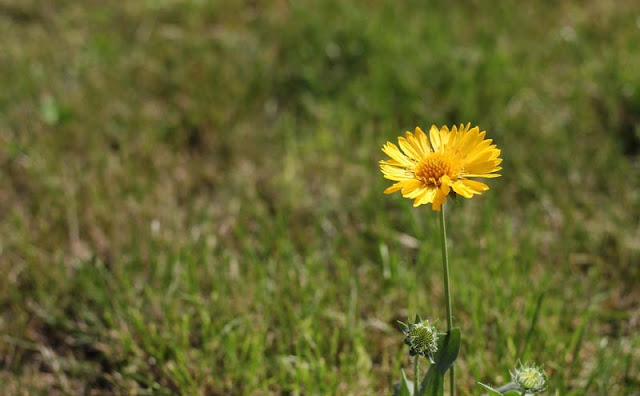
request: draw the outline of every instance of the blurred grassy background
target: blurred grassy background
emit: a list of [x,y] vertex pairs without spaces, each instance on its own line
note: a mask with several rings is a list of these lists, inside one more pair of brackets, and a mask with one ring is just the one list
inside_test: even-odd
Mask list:
[[562,395],[636,395],[640,386],[640,50],[640,3],[597,1],[525,2],[403,2],[142,0],[138,1],[0,0],[0,304],[0,388],[7,394],[355,395],[387,393],[409,362],[396,321],[416,314],[444,321],[437,216],[427,208],[412,209],[409,200],[381,194],[386,185],[377,167],[383,143],[418,125],[476,123],[503,149],[503,178],[489,181],[492,189],[480,198],[459,201],[448,209],[455,322],[463,329],[463,344],[458,368],[460,395],[481,394],[476,382],[501,383],[518,359],[543,362],[550,378],[550,393]]

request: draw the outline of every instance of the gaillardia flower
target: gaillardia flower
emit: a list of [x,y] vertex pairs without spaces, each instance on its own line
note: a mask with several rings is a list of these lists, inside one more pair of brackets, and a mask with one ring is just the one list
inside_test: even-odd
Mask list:
[[438,129],[435,125],[431,127],[428,138],[420,128],[416,126],[414,134],[407,131],[405,137],[398,137],[399,147],[388,141],[382,149],[391,159],[380,161],[380,166],[385,178],[397,182],[384,191],[387,195],[401,190],[402,197],[414,199],[413,207],[431,203],[434,211],[439,211],[450,191],[467,198],[481,194],[490,188],[485,184],[468,178],[492,178],[502,176],[493,172],[503,169],[499,166],[503,159],[499,158],[501,151],[492,143],[492,139],[484,139],[486,131],[480,132],[478,126],[470,129],[470,122],[466,125],[453,126],[451,130],[446,126]]

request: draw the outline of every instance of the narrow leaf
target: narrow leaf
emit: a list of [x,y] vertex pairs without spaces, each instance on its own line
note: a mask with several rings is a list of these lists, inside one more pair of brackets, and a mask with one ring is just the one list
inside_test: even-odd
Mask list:
[[446,336],[441,339],[441,344],[439,341],[438,349],[435,358],[437,368],[440,374],[444,375],[447,370],[452,367],[456,359],[457,359],[460,347],[461,337],[460,328],[453,328]]
[[488,390],[490,395],[496,395],[500,396],[503,394],[498,391],[487,385],[479,382],[478,384]]
[[418,396],[444,396],[444,374],[442,374],[437,370],[436,365],[431,365],[428,370],[424,378],[419,391]]
[[519,388],[517,384],[513,382],[510,382],[506,384],[497,389],[501,394],[508,394],[508,392],[515,391],[517,391]]
[[408,380],[404,371],[405,370],[401,370],[402,378],[399,382],[394,385],[394,389],[393,396],[413,396],[413,391],[414,385],[412,381]]
[[461,334],[459,328],[455,328],[438,339],[438,350],[434,356],[435,363],[430,366],[423,380],[418,393],[421,396],[444,396],[444,376],[446,372],[454,363],[457,358],[460,346]]

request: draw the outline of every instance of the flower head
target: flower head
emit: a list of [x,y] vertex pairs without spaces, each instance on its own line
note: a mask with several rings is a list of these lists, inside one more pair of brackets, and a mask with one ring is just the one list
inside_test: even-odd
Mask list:
[[417,315],[414,323],[409,322],[408,324],[400,323],[402,325],[405,336],[404,342],[410,347],[410,356],[421,355],[427,357],[432,363],[434,362],[433,355],[438,349],[437,341],[438,339],[438,335],[436,327],[427,320],[423,321]]
[[467,198],[481,194],[490,188],[485,184],[468,178],[492,178],[501,176],[493,172],[501,170],[500,150],[493,144],[491,139],[484,139],[486,131],[480,132],[478,127],[470,128],[470,122],[466,125],[454,126],[450,130],[446,125],[439,129],[435,126],[431,127],[428,138],[420,128],[416,127],[414,133],[406,132],[405,137],[398,137],[399,147],[388,141],[382,149],[391,159],[380,161],[380,167],[385,178],[397,182],[384,191],[387,195],[400,190],[403,197],[414,199],[414,207],[431,202],[433,210],[439,211],[450,191]]
[[523,364],[521,363],[511,373],[512,381],[516,383],[520,389],[522,391],[535,394],[544,391],[546,387],[547,377],[545,372],[534,364],[530,363]]

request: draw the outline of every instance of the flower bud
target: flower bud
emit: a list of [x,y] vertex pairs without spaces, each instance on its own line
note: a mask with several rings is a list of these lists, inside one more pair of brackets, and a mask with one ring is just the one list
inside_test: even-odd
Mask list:
[[547,377],[545,373],[542,369],[531,363],[524,364],[520,363],[518,367],[515,368],[511,375],[513,381],[520,389],[522,391],[534,394],[544,391],[546,387]]
[[415,323],[402,324],[405,336],[404,343],[410,347],[409,352],[411,356],[420,355],[427,357],[432,364],[434,362],[433,355],[438,349],[437,341],[438,339],[438,334],[435,326],[428,321],[429,320],[422,321],[418,315],[416,318]]

